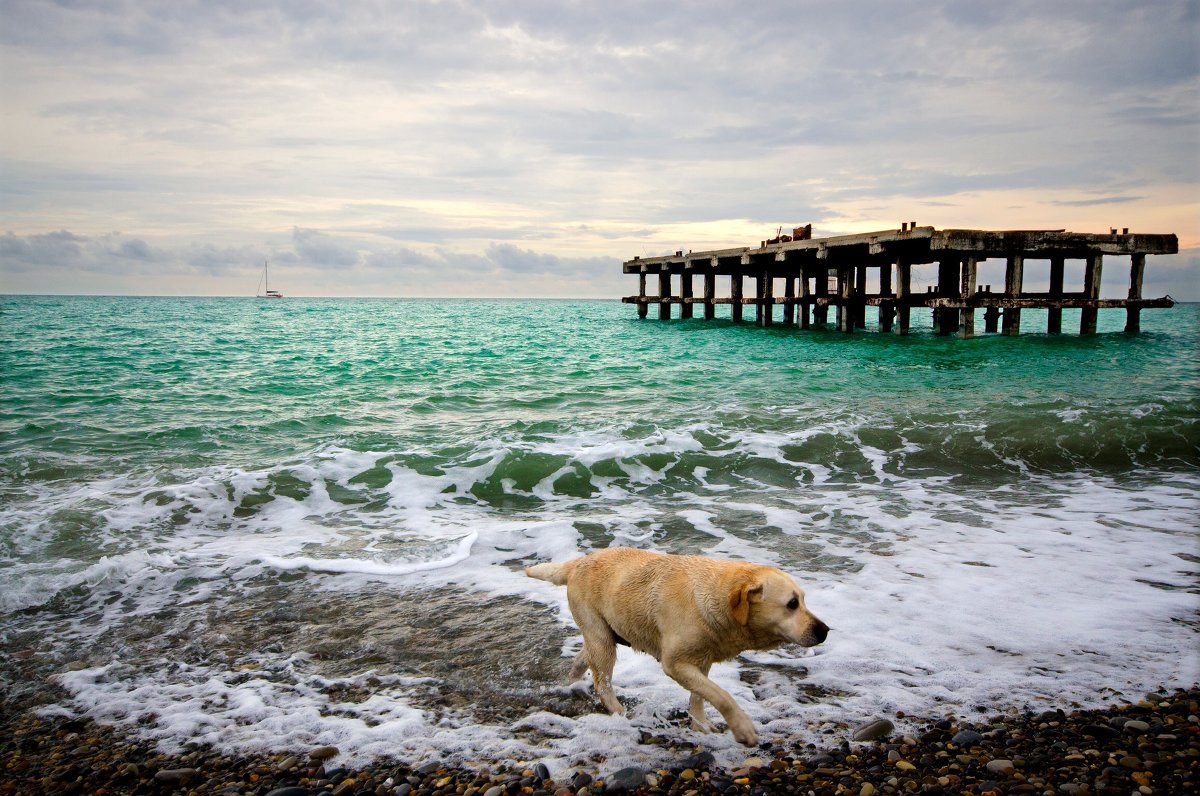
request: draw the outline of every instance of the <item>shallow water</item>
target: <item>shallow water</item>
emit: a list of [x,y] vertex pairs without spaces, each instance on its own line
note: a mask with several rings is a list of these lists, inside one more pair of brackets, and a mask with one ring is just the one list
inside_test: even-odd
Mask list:
[[597,715],[588,689],[561,683],[578,643],[562,590],[519,574],[525,564],[616,544],[777,563],[805,584],[810,608],[834,628],[825,646],[751,654],[713,670],[771,740],[806,739],[877,714],[1079,704],[1197,681],[1200,366],[1195,355],[1200,306],[1143,313],[1143,335],[1123,335],[1123,312],[1101,311],[1099,336],[936,338],[923,327],[908,338],[697,321],[642,321],[618,302],[168,299],[0,297],[0,601],[3,654],[44,660],[73,697],[50,710],[87,712],[175,746],[202,741],[231,750],[337,745],[349,760],[381,754],[468,762],[491,757],[610,767],[659,759],[661,747],[638,742],[647,734],[706,744],[723,762],[745,756],[728,735],[696,736],[682,722],[687,697],[649,658],[622,649],[615,682],[631,717]]

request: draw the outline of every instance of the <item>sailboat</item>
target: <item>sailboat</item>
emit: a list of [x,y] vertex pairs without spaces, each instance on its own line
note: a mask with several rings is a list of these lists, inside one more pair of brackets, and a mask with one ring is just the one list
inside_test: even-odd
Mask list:
[[259,287],[265,287],[265,291],[261,293],[256,294],[258,298],[276,299],[283,298],[283,294],[278,291],[272,290],[269,287],[268,263],[264,259],[264,268],[263,275],[259,283]]

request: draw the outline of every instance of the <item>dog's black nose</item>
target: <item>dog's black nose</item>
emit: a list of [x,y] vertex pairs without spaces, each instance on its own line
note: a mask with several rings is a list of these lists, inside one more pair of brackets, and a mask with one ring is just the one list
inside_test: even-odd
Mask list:
[[818,643],[824,642],[828,636],[829,628],[826,624],[819,620],[816,620],[812,630],[812,633]]

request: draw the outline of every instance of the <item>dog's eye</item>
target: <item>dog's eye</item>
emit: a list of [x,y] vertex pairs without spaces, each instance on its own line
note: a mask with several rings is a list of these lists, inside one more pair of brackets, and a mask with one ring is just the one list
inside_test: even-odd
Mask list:
[[797,596],[793,596],[787,604],[787,608],[790,610],[796,610],[799,606],[799,600]]

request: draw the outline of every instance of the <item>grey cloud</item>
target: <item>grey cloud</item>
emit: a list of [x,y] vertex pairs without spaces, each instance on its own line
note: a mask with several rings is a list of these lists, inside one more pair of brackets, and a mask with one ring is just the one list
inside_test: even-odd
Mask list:
[[10,231],[0,238],[0,269],[16,272],[38,269],[62,272],[77,270],[113,273],[147,269],[150,265],[171,261],[171,255],[139,238],[127,238],[117,233],[94,237],[78,235],[65,230],[50,233],[18,235]]
[[358,252],[329,235],[316,230],[298,228],[293,229],[293,239],[296,252],[301,261],[320,266],[327,266],[335,268],[349,268],[359,263],[360,257]]
[[1133,202],[1145,198],[1140,196],[1108,196],[1095,198],[1072,200],[1057,200],[1052,203],[1063,206],[1080,207],[1114,204],[1120,204]]

